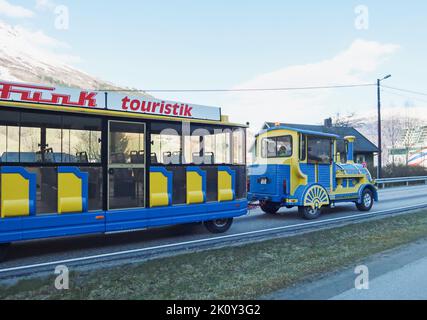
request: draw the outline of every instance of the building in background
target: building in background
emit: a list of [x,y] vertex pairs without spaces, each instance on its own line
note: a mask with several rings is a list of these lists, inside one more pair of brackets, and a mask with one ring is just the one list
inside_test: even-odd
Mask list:
[[427,126],[421,126],[419,127],[404,129],[403,133],[397,143],[395,148],[389,148],[389,162],[397,165],[422,166],[427,167]]

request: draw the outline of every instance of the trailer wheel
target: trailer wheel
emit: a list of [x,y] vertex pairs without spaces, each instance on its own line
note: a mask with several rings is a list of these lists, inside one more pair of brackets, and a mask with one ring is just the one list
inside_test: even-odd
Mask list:
[[204,222],[204,224],[208,231],[216,234],[223,233],[229,230],[232,224],[233,220],[233,218],[223,218],[225,219],[220,219],[212,220]]
[[368,189],[365,189],[362,194],[361,199],[361,203],[356,203],[356,206],[359,211],[365,211],[363,212],[370,211],[373,205],[374,201],[374,199],[372,191]]
[[6,259],[10,246],[10,244],[8,243],[2,243],[4,244],[0,244],[0,262],[4,261]]
[[260,203],[260,207],[262,210],[264,212],[268,214],[276,214],[280,208],[281,207],[279,203],[276,203],[268,201],[261,201]]
[[305,207],[301,206],[297,208],[299,213],[304,219],[309,220],[313,220],[318,218],[321,214],[321,209],[316,207],[307,206]]

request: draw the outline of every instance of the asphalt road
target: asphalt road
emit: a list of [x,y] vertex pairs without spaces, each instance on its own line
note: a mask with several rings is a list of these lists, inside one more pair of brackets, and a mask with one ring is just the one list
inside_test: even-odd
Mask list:
[[367,266],[369,287],[362,289],[356,289],[354,284],[359,273],[356,274],[356,265],[350,267],[340,271],[320,276],[320,277],[268,295],[263,297],[263,299],[290,300],[423,300],[427,299],[427,240],[420,240],[405,246],[391,250],[372,256],[356,264]]
[[402,267],[403,268],[388,272],[374,279],[369,282],[369,288],[362,290],[353,288],[333,297],[334,300],[427,300],[427,258],[423,258]]
[[[127,250],[160,246],[175,243],[217,237],[208,232],[202,225],[184,225],[152,229],[128,233],[104,235],[96,235],[22,242],[13,245],[7,261],[0,264],[0,269],[4,269],[27,265],[75,258]],[[237,218],[227,234],[234,234],[283,226],[291,226],[306,221],[299,217],[296,209],[287,209],[283,208],[278,215],[265,215],[259,209],[251,210],[247,216]],[[380,190],[380,202],[376,203],[373,210],[385,210],[427,203],[427,186],[415,186]],[[327,210],[318,220],[361,214],[355,208],[354,204],[340,204],[335,208]]]

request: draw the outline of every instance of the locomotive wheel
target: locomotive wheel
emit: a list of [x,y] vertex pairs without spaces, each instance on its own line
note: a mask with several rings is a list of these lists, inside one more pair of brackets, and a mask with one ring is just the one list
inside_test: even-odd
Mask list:
[[4,243],[6,244],[0,244],[0,262],[5,260],[7,256],[9,250],[10,244],[8,243]]
[[329,206],[330,202],[328,194],[324,187],[317,185],[312,185],[306,192],[304,199],[304,205],[299,207],[299,213],[304,219],[310,220],[317,219],[321,214],[321,207]]
[[305,219],[308,220],[313,220],[318,218],[321,214],[321,209],[317,207],[313,207],[309,206],[305,207],[300,206],[298,209],[299,214]]
[[229,230],[232,224],[233,220],[233,218],[226,218],[222,219],[218,219],[204,222],[204,224],[208,231],[209,231],[216,234],[223,233]]
[[363,212],[370,211],[373,205],[374,201],[373,195],[371,190],[367,189],[365,189],[362,194],[361,199],[361,203],[356,203],[356,206],[359,211],[365,211]]
[[281,207],[279,203],[276,203],[268,201],[261,201],[260,204],[262,211],[268,214],[276,214],[280,208]]

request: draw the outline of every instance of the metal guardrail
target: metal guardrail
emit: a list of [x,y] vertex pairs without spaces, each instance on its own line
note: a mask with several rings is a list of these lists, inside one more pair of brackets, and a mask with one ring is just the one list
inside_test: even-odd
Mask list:
[[375,180],[375,184],[380,188],[384,188],[385,185],[390,184],[404,183],[408,186],[411,182],[423,182],[427,185],[427,176],[417,176],[413,177],[405,177],[393,178],[377,179]]
[[372,218],[376,218],[395,214],[400,215],[416,210],[427,208],[427,203],[401,207],[396,207],[389,209],[369,212],[365,213],[351,214],[343,216],[285,225],[264,229],[260,229],[232,234],[223,235],[180,242],[170,243],[155,246],[138,248],[120,251],[107,252],[99,254],[84,256],[62,260],[51,261],[25,265],[19,265],[0,269],[0,279],[9,279],[12,277],[29,276],[38,273],[41,275],[50,274],[55,266],[64,265],[78,267],[86,267],[92,264],[106,263],[112,265],[120,263],[123,264],[126,259],[134,261],[138,259],[142,260],[169,254],[187,253],[191,250],[198,250],[235,245],[237,243],[241,244],[259,240],[275,239],[286,234],[294,235],[306,231],[319,229],[323,227],[330,227],[343,225],[348,222],[367,221]]

